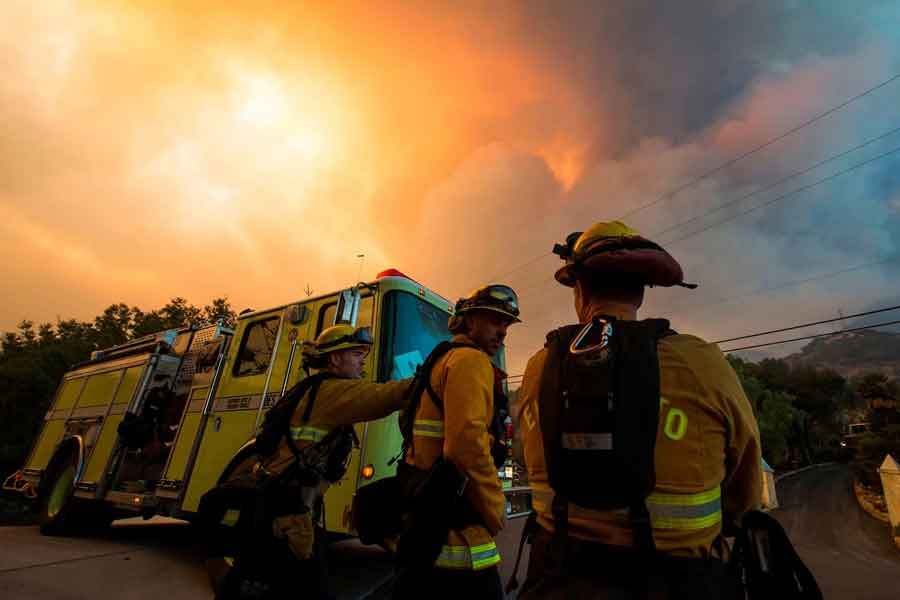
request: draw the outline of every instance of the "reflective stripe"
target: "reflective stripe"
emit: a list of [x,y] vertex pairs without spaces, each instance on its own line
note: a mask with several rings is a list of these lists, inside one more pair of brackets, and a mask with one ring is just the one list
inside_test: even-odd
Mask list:
[[290,427],[291,435],[294,440],[300,440],[313,442],[317,442],[324,438],[328,434],[328,430],[306,426],[301,427]]
[[221,520],[221,524],[227,526],[232,527],[236,525],[240,515],[240,511],[236,509],[228,509]]
[[440,554],[435,563],[438,567],[462,569],[480,570],[498,564],[501,559],[500,554],[494,542],[471,547],[444,545]]
[[686,529],[691,530],[704,529],[718,524],[722,520],[721,503],[721,492],[719,488],[694,494],[652,493],[647,499],[647,504],[651,517],[652,524],[655,529]]
[[413,430],[413,435],[417,436],[437,438],[443,438],[444,432],[444,426],[442,421],[436,420],[430,420],[418,419],[414,421]]

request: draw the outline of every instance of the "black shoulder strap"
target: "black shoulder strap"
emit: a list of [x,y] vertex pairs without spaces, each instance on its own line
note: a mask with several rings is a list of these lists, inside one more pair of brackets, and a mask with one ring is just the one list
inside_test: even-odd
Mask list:
[[647,319],[642,321],[627,321],[618,323],[620,335],[612,336],[613,352],[617,359],[615,392],[619,397],[646,398],[654,403],[649,409],[654,418],[648,422],[648,431],[626,432],[620,432],[618,438],[625,444],[632,444],[631,448],[624,451],[632,456],[647,455],[646,459],[637,462],[650,465],[650,490],[633,488],[629,511],[636,549],[647,556],[655,551],[650,513],[645,499],[655,485],[655,442],[658,429],[660,386],[659,364],[657,349],[658,342],[670,329],[669,321],[662,319]]
[[301,421],[305,423],[309,421],[314,403],[319,389],[323,381],[327,379],[334,378],[334,376],[328,373],[318,373],[304,379],[288,392],[294,396],[290,399],[291,405],[290,416],[286,422],[283,434],[289,448],[295,457],[299,457],[300,451],[296,445],[290,433],[290,421],[300,402],[305,395],[309,392],[309,399],[305,408]]
[[319,389],[324,380],[335,378],[335,376],[327,373],[324,373],[315,375],[318,379],[312,383],[309,389],[309,399],[305,408],[301,421],[305,423],[309,421]]
[[430,384],[431,373],[437,361],[451,350],[456,348],[467,347],[479,349],[473,344],[463,342],[441,341],[431,352],[417,369],[414,377],[414,381],[410,386],[408,392],[410,396],[408,406],[401,419],[401,432],[404,442],[404,450],[411,442],[415,418],[423,393],[427,393],[442,414],[443,406],[442,401]]
[[[466,347],[475,349],[480,351],[479,347],[473,344],[462,342],[441,342],[429,356],[425,364],[427,364],[427,369],[423,369],[423,384],[430,398],[443,415],[443,401],[436,392],[431,384],[431,373],[437,361],[443,356],[453,349]],[[443,343],[447,345],[442,348]]]

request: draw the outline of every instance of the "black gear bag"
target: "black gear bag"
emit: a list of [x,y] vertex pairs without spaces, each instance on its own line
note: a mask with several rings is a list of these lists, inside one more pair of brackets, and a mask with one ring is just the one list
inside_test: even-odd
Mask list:
[[740,528],[736,535],[733,553],[728,565],[732,582],[737,588],[733,597],[749,600],[765,600],[776,598],[799,600],[822,600],[822,593],[814,577],[797,553],[780,523],[773,517],[765,512],[753,510],[743,516]]

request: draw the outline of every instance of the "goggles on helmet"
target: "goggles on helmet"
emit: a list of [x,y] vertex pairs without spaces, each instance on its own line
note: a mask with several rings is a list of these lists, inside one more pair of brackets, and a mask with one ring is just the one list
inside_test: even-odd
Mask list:
[[345,335],[326,342],[317,344],[315,349],[319,352],[325,352],[340,345],[371,345],[374,343],[370,327],[361,327],[356,329],[350,334]]
[[486,286],[475,291],[469,297],[459,300],[456,305],[456,314],[475,309],[483,309],[492,310],[503,313],[517,321],[520,313],[517,295],[511,287],[504,285],[497,284]]

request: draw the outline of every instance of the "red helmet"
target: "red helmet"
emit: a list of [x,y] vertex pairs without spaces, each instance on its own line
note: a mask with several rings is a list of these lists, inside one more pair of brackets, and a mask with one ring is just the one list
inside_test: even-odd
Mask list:
[[676,285],[693,289],[697,285],[684,283],[682,268],[678,262],[659,245],[641,236],[637,231],[618,221],[594,223],[586,232],[575,232],[566,237],[566,244],[555,244],[553,251],[567,263],[555,273],[556,280],[565,286],[573,287],[577,279],[602,274],[612,274],[625,275],[646,285],[668,287]]

